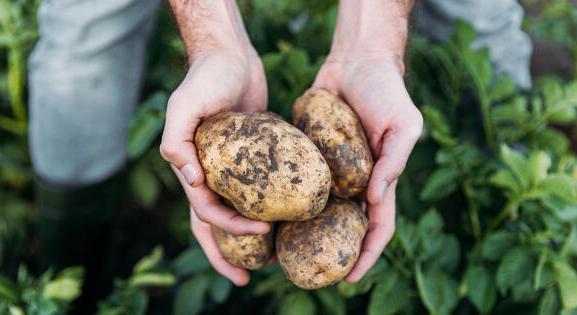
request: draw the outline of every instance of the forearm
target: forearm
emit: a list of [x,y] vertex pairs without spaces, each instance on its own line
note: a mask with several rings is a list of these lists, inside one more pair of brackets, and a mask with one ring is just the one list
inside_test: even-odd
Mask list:
[[238,7],[235,0],[169,0],[173,12],[176,18],[189,58],[191,61],[198,56],[219,49],[227,49],[239,52],[244,54],[255,52],[246,33]]
[[408,33],[408,24],[409,16],[413,6],[414,0],[340,0],[338,16],[331,53],[344,53],[355,55],[380,55],[388,57],[395,62],[402,64]]

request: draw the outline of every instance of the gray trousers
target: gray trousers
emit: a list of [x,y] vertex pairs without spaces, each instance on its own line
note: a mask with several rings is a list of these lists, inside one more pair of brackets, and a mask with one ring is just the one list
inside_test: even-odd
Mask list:
[[[123,167],[127,158],[127,133],[129,120],[138,100],[145,56],[145,50],[154,19],[159,0],[45,0],[39,9],[40,38],[29,60],[30,104],[30,150],[35,173],[42,179],[50,183],[69,186],[87,185],[104,179]],[[455,19],[464,19],[472,24],[479,34],[475,46],[490,48],[492,60],[498,72],[506,72],[522,87],[530,87],[529,64],[531,46],[528,36],[521,31],[520,26],[523,12],[516,0],[422,0],[415,7],[416,29],[431,38],[442,40],[449,36]]]

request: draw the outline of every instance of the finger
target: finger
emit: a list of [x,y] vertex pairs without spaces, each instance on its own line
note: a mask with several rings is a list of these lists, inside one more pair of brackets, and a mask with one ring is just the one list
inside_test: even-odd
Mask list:
[[377,261],[386,245],[393,236],[395,224],[395,201],[396,181],[389,186],[383,199],[379,204],[368,206],[369,227],[368,232],[364,240],[359,259],[345,280],[352,283],[359,281],[366,273]]
[[194,209],[190,208],[190,223],[192,232],[198,242],[205,253],[209,261],[216,271],[233,282],[236,286],[243,286],[248,284],[250,280],[249,274],[246,270],[234,266],[226,261],[219,249],[214,238],[210,224],[205,223],[199,220],[195,213]]
[[187,185],[196,186],[201,185],[204,180],[204,174],[198,158],[197,151],[193,141],[194,133],[201,120],[197,117],[191,117],[178,113],[178,109],[184,106],[189,106],[192,104],[183,104],[183,102],[191,102],[174,93],[171,97],[167,108],[166,121],[162,137],[160,148],[160,153],[165,160],[177,168],[186,180]]
[[207,223],[213,224],[221,229],[230,233],[236,236],[251,234],[264,234],[269,232],[271,228],[270,223],[251,220],[241,215],[236,211],[227,207],[221,203],[219,197],[205,185],[194,187],[187,185],[183,175],[178,172],[173,165],[173,169],[182,186],[189,201],[194,209],[198,218]]
[[378,159],[374,166],[367,188],[367,201],[373,205],[380,203],[388,186],[400,176],[404,169],[408,159],[421,133],[423,123],[418,121],[413,124],[407,124],[407,127],[393,129],[386,132],[383,138]]

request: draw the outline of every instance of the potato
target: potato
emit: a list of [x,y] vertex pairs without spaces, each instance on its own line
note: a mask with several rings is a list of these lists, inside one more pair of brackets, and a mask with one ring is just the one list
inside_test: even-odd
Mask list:
[[226,260],[233,265],[251,270],[256,270],[264,267],[271,258],[274,252],[273,247],[273,234],[272,230],[268,234],[253,235],[235,236],[213,225],[212,230],[218,247]]
[[326,90],[310,90],[296,100],[292,110],[293,124],[303,131],[318,147],[330,167],[332,176],[332,191],[334,195],[341,197],[350,197],[358,194],[366,188],[373,168],[373,161],[370,148],[362,125],[356,113],[339,97]]
[[279,224],[275,242],[277,258],[288,279],[297,286],[304,289],[315,289],[331,285],[345,277],[350,271],[356,262],[360,253],[362,242],[367,231],[368,221],[362,209],[354,202],[349,200],[331,197],[325,210],[315,218],[301,222],[283,222]]
[[205,174],[207,185],[215,192],[229,201],[240,214],[249,218],[262,221],[275,221],[284,220],[297,221],[306,220],[316,216],[324,209],[330,192],[331,178],[329,167],[316,146],[301,131],[284,121],[280,117],[270,113],[256,113],[252,114],[232,112],[223,112],[205,121],[197,129],[195,140],[198,152],[198,156]]

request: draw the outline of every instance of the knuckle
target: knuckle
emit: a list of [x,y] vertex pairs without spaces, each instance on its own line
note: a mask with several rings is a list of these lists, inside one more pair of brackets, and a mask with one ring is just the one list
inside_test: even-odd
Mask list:
[[163,159],[169,162],[173,161],[177,158],[179,154],[177,146],[171,144],[166,142],[167,141],[163,141],[159,147],[160,153]]

